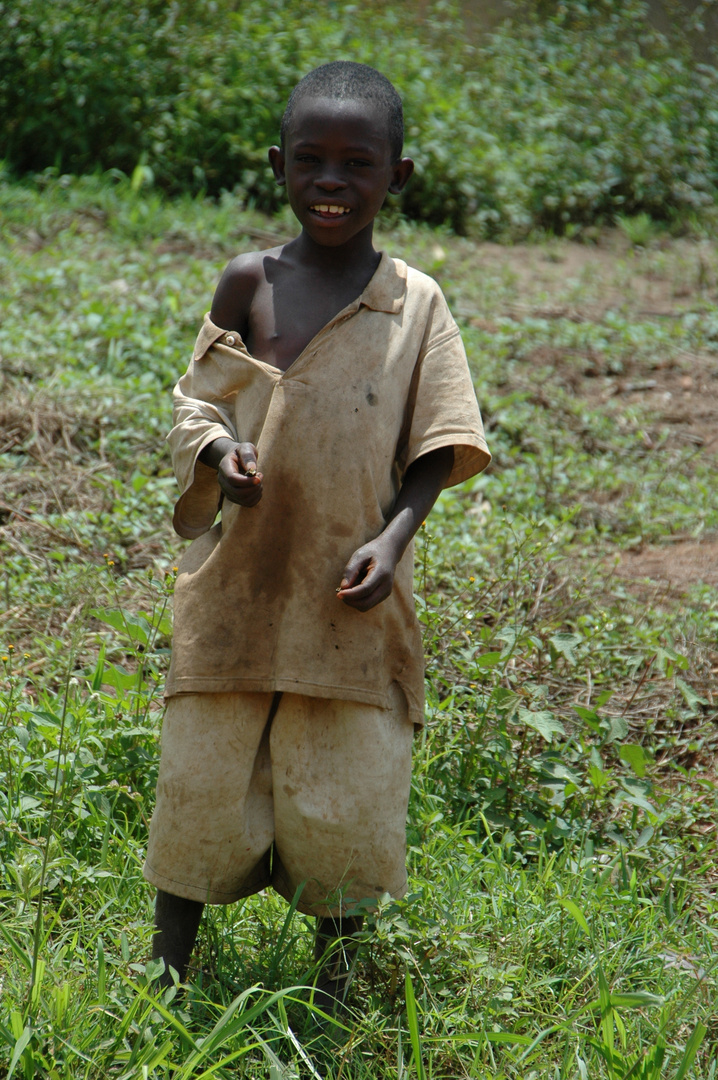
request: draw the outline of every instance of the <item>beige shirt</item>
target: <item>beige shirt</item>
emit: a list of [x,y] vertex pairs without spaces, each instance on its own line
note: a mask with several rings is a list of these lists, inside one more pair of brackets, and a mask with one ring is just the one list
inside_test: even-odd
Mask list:
[[[189,692],[282,691],[389,706],[392,681],[404,688],[412,722],[423,723],[423,649],[413,601],[413,544],[398,564],[392,596],[369,612],[357,612],[335,596],[346,564],[353,551],[382,532],[408,466],[422,454],[448,444],[455,448],[454,466],[446,486],[460,483],[485,468],[490,459],[460,334],[436,282],[385,254],[364,292],[320,331],[286,372],[250,357],[238,333],[221,330],[206,316],[189,369],[174,390],[174,426],[168,438],[181,494],[173,516],[176,532],[194,540],[181,561],[175,590],[173,655],[165,695]],[[219,523],[214,524],[221,500],[216,472],[197,460],[201,449],[220,436],[256,444],[264,495],[257,507],[246,508],[224,501]]]

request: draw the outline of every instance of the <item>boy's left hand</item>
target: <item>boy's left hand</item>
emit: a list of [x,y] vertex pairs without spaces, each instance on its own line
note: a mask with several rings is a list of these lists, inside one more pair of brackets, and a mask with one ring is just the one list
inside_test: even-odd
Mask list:
[[362,612],[369,610],[387,598],[391,593],[397,564],[422,522],[433,506],[438,494],[450,475],[454,459],[453,446],[443,446],[422,455],[409,466],[396,502],[387,519],[386,526],[380,535],[355,551],[347,563],[337,596],[350,606]]
[[391,594],[396,566],[401,553],[387,536],[380,536],[356,550],[347,563],[337,596],[348,605],[362,612],[367,611],[383,601]]

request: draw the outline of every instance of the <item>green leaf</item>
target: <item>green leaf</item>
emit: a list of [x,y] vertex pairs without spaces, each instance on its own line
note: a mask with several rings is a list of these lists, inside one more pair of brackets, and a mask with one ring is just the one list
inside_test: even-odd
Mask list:
[[487,652],[476,658],[476,666],[480,668],[494,668],[500,663],[502,654],[499,652],[493,651],[491,652]]
[[635,851],[643,847],[648,843],[649,843],[653,836],[655,831],[653,826],[648,825],[642,830],[633,846]]
[[665,998],[661,996],[642,991],[619,993],[611,993],[611,1005],[615,1008],[628,1008],[661,1007],[665,1004]]
[[563,656],[571,665],[575,665],[577,661],[575,650],[582,640],[581,636],[575,633],[565,632],[558,632],[552,636],[549,640],[557,653]]
[[517,644],[519,636],[519,632],[512,627],[505,627],[497,635],[498,639],[505,642],[505,646],[502,650],[501,655],[504,660],[513,654]]
[[639,778],[644,777],[646,772],[646,756],[642,747],[637,744],[623,744],[619,749],[619,756],[622,761],[630,766],[630,767]]
[[143,157],[133,170],[131,178],[131,189],[133,193],[137,193],[144,187],[151,187],[154,182],[154,173],[151,167],[144,164],[144,154]]
[[657,809],[646,797],[643,791],[637,789],[637,785],[624,780],[623,785],[624,793],[619,793],[616,798],[616,805],[623,802],[636,806],[644,810],[653,817],[657,817],[658,813]]
[[573,900],[563,897],[559,897],[559,904],[569,913],[580,928],[590,937],[590,929],[585,916],[579,907]]
[[577,716],[585,722],[594,731],[598,733],[601,729],[601,718],[595,710],[589,709],[582,706],[574,705],[573,709]]
[[7,1080],[10,1080],[21,1056],[28,1044],[32,1035],[32,1029],[29,1025],[25,1026],[20,1036],[17,1040],[13,1051],[7,1076]]
[[407,1019],[412,1047],[415,1067],[418,1080],[427,1080],[423,1063],[421,1041],[419,1027],[418,1014],[414,992],[408,969],[405,975],[405,994]]
[[696,1025],[689,1039],[678,1069],[674,1075],[673,1080],[684,1080],[688,1071],[692,1066],[700,1047],[707,1032],[707,1028],[700,1020]]
[[94,609],[89,613],[95,618],[111,627],[134,644],[138,642],[146,646],[149,639],[147,620],[142,616],[136,616],[129,612],[117,609]]
[[98,691],[101,689],[103,681],[105,657],[106,652],[104,642],[101,647],[92,677],[91,686],[93,691]]
[[601,964],[597,963],[597,969],[599,988],[599,996],[601,1015],[600,1025],[603,1041],[609,1053],[613,1055],[615,1046],[614,1035],[613,1012],[611,1004],[611,996],[609,987]]
[[609,717],[609,733],[606,739],[607,743],[623,739],[628,735],[629,729],[629,724],[623,716]]
[[536,711],[521,707],[518,711],[518,721],[535,730],[549,743],[555,734],[565,736],[565,730],[561,722],[555,718],[551,712],[545,711]]
[[663,648],[658,647],[655,654],[657,667],[662,673],[667,675],[671,673],[672,665],[674,665],[681,670],[686,670],[689,666],[689,661],[687,657],[671,649]]
[[549,781],[553,779],[562,780],[569,782],[575,785],[577,789],[581,789],[582,785],[582,781],[580,775],[562,762],[553,759],[549,760],[542,759],[541,764],[540,779]]
[[699,695],[694,689],[681,678],[676,677],[675,683],[686,703],[691,711],[692,715],[698,715],[701,711],[701,707],[708,704],[707,700]]
[[138,673],[128,672],[120,665],[112,665],[105,668],[103,676],[103,683],[116,689],[122,691],[138,688]]
[[531,1045],[534,1040],[528,1036],[510,1032],[486,1032],[486,1038],[489,1043],[496,1045]]

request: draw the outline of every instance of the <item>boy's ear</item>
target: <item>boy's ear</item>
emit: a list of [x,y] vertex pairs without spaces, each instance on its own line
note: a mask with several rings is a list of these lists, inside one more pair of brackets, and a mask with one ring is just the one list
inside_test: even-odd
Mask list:
[[400,160],[393,166],[392,177],[388,190],[392,194],[399,194],[403,189],[410,178],[414,170],[414,163],[412,159],[407,157]]
[[285,156],[280,146],[272,146],[268,152],[269,161],[277,184],[281,186],[285,185],[286,180],[285,175]]

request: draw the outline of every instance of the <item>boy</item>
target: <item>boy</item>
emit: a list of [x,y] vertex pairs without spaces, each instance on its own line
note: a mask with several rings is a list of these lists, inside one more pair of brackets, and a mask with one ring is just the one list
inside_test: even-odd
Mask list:
[[[351,903],[406,891],[405,840],[413,729],[423,723],[423,648],[413,605],[413,537],[443,488],[481,471],[490,460],[459,333],[436,283],[373,249],[373,224],[388,192],[400,193],[412,174],[413,162],[402,156],[402,103],[390,81],[366,65],[338,61],[313,70],[295,87],[283,119],[281,145],[270,148],[269,158],[277,183],[284,186],[302,232],[287,245],[234,258],[221,279],[188,370],[175,389],[175,424],[169,438],[181,493],[173,521],[178,534],[194,540],[182,560],[175,589],[175,631],[155,814],[152,819],[145,877],[158,888],[154,953],[184,979],[204,903],[228,903],[272,885],[289,901],[300,890],[298,909],[318,917],[317,957],[328,954],[341,931],[352,935],[361,923],[343,914]],[[344,952],[322,968],[319,999],[324,1005],[345,993],[347,976]]]

